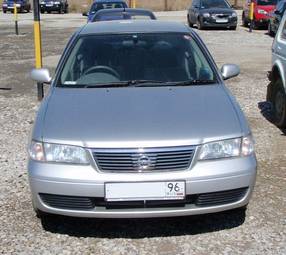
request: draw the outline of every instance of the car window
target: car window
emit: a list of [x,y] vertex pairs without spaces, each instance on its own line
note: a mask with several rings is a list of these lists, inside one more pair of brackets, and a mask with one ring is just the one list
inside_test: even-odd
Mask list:
[[112,12],[110,13],[106,13],[98,15],[95,16],[93,22],[96,21],[103,21],[120,20],[126,19],[141,20],[146,20],[155,19],[148,14],[149,13],[143,14],[132,13],[126,12],[128,13],[120,12]]
[[283,1],[279,1],[276,7],[276,10],[280,12],[281,14],[283,6]]
[[201,4],[201,8],[205,9],[214,8],[230,8],[230,6],[228,2],[224,0],[202,0]]
[[192,4],[193,7],[199,7],[199,0],[194,0]]
[[92,13],[92,14],[98,11],[103,9],[120,8],[125,8],[128,6],[124,3],[118,2],[110,2],[106,3],[97,3],[93,4],[91,8],[90,13]]
[[93,85],[123,81],[146,80],[169,82],[192,80],[215,80],[215,75],[205,55],[197,44],[195,40],[189,35],[179,33],[171,34],[144,34],[104,35],[84,36],[78,40],[66,62],[60,76],[58,86],[87,85]]
[[286,40],[286,22],[285,20],[283,27],[280,38],[284,40]]
[[259,5],[263,6],[272,5],[276,5],[277,4],[277,0],[258,0],[257,3]]

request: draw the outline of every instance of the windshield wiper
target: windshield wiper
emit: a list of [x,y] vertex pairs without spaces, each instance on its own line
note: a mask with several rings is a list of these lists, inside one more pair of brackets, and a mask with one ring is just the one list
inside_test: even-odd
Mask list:
[[161,83],[159,84],[165,83],[160,81],[144,80],[130,80],[128,81],[122,81],[106,83],[99,83],[86,85],[82,84],[66,85],[62,85],[62,87],[79,88],[111,88],[128,87],[135,87],[139,84],[144,84],[149,83],[147,84]]
[[217,82],[213,80],[193,80],[181,81],[169,82],[154,80],[130,80],[128,81],[122,81],[107,83],[101,83],[86,85],[81,84],[69,85],[62,85],[62,87],[77,88],[111,88],[130,87],[151,87],[172,86],[181,86],[200,85],[213,84]]
[[134,85],[135,87],[139,87],[150,86],[150,85],[155,86],[163,86],[161,85],[168,86],[183,86],[200,85],[214,84],[217,82],[214,80],[187,80],[185,81],[176,81],[172,82],[154,81],[134,81]]

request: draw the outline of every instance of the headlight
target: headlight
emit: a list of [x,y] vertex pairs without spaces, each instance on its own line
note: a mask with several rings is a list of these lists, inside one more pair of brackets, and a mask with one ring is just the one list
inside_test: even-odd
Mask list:
[[233,12],[231,16],[232,17],[237,17],[237,16],[236,12]]
[[232,139],[214,142],[205,144],[201,147],[199,155],[199,160],[206,160],[215,159],[226,158],[242,156],[248,156],[254,153],[254,144],[253,140],[251,136],[248,136],[248,137]]
[[260,14],[268,15],[267,14],[269,13],[267,11],[260,9],[259,8],[257,12]]
[[83,148],[75,146],[55,144],[45,143],[41,143],[33,141],[32,140],[29,150],[30,158],[36,161],[49,162],[65,163],[76,164],[89,164],[89,162],[88,157],[86,152]]
[[60,4],[60,2],[54,2],[54,4]]
[[210,13],[203,13],[203,17],[207,18],[210,17]]

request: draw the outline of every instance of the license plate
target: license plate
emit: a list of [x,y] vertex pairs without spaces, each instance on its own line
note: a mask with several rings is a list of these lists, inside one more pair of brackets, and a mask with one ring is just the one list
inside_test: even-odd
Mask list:
[[228,21],[228,19],[216,19],[216,22],[219,23],[227,23]]
[[52,4],[46,4],[47,7],[52,7],[54,5]]
[[183,200],[185,197],[185,181],[171,181],[169,182],[153,182],[131,183],[105,183],[105,199],[108,201],[128,201],[151,200]]

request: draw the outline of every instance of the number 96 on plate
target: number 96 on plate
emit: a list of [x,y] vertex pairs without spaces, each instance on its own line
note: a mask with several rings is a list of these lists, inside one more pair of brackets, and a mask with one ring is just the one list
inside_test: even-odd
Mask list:
[[184,199],[185,197],[185,182],[165,182],[165,199]]

